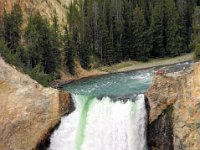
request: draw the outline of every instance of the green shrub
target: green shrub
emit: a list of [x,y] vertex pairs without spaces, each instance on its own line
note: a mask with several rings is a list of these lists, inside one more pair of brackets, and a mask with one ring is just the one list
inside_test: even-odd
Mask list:
[[9,48],[7,48],[7,44],[4,42],[6,41],[0,40],[0,52],[2,56],[5,60],[7,62],[10,64],[17,65],[15,66],[23,67],[23,65],[20,59],[17,55],[18,54],[13,54]]
[[198,43],[195,48],[195,54],[197,58],[200,58],[200,44]]

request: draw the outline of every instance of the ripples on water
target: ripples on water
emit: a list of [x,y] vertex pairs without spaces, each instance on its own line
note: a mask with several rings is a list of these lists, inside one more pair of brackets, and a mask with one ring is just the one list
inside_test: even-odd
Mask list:
[[129,95],[134,95],[143,94],[149,87],[152,81],[153,76],[153,72],[157,69],[163,69],[167,71],[168,72],[174,72],[186,69],[190,66],[190,62],[185,62],[187,63],[182,63],[170,66],[160,67],[149,69],[144,70],[134,71],[123,73],[117,73],[98,77],[83,79],[63,86],[63,90],[65,90],[75,94],[85,95],[89,95],[99,97],[103,97],[108,96],[113,98],[114,97],[123,97]]
[[143,93],[146,91],[152,80],[153,69],[150,70],[140,71],[135,72],[123,73],[107,75],[102,77],[93,78],[80,80],[70,84],[64,86],[63,89],[75,94],[85,95],[89,95],[99,97],[108,96],[113,97],[117,97],[124,96],[132,94],[138,94]]

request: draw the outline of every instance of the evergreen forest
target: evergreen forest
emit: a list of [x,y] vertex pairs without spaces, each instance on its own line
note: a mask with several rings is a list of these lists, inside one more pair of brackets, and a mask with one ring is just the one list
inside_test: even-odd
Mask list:
[[76,60],[80,60],[80,64],[84,69],[88,69],[106,65],[110,65],[124,61],[130,60],[143,61],[147,61],[151,58],[174,57],[194,51],[197,57],[200,57],[200,38],[198,37],[200,29],[198,25],[200,21],[198,21],[200,9],[198,6],[200,3],[198,0],[73,0],[67,8],[67,23],[62,30],[59,26],[56,13],[52,23],[37,12],[31,14],[25,27],[24,25],[23,13],[19,5],[16,3],[11,12],[4,11],[4,16],[0,23],[0,53],[8,62],[18,66],[35,79],[47,87],[54,80],[59,79],[59,71],[61,67],[61,52],[65,53],[65,66],[70,74],[76,75]]

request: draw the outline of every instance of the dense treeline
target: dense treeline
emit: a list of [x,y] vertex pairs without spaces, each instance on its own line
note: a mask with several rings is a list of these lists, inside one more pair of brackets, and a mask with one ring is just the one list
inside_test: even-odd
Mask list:
[[5,11],[3,20],[0,20],[0,53],[11,63],[20,67],[38,81],[44,85],[48,85],[52,81],[59,78],[59,73],[61,58],[61,51],[65,51],[65,66],[70,74],[76,75],[76,60],[80,60],[81,66],[86,69],[99,65],[109,65],[126,60],[131,60],[148,61],[149,58],[166,57],[174,57],[187,52],[194,50],[196,55],[200,57],[199,22],[199,8],[195,6],[200,4],[199,0],[74,0],[67,8],[67,16],[68,22],[64,30],[64,35],[60,33],[56,13],[52,24],[38,13],[32,13],[28,20],[27,26],[23,27],[23,16],[22,11],[19,5],[15,4],[12,11],[9,13]]
[[179,55],[182,53],[191,52],[190,44],[192,29],[192,16],[197,1],[193,0],[119,0],[76,0],[68,7],[68,15],[69,31],[74,41],[73,51],[81,58],[82,66],[88,69],[95,59],[96,63],[105,64],[111,64],[126,60],[139,60],[146,61],[152,57],[163,57],[167,56],[174,57]]
[[193,17],[193,21],[192,25],[193,27],[192,38],[190,46],[193,50],[194,48],[196,58],[198,58],[199,60],[200,56],[200,25],[199,27],[200,23],[200,8],[199,6],[195,8],[195,11]]
[[[5,57],[8,62],[23,68],[26,73],[30,74],[33,78],[37,80],[44,85],[48,85],[52,81],[59,77],[59,70],[60,56],[59,51],[60,47],[60,43],[55,25],[50,26],[49,22],[45,19],[38,13],[32,14],[28,20],[28,24],[25,29],[22,35],[21,27],[22,29],[23,18],[22,11],[19,5],[15,4],[12,11],[9,13],[5,12],[4,15],[1,26],[0,43],[0,50],[1,54]],[[56,24],[56,21],[53,23]]]

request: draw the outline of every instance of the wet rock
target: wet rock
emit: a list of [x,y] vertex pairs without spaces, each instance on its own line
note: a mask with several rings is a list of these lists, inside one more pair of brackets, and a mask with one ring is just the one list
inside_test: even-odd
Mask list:
[[172,150],[174,149],[173,144],[173,120],[172,116],[173,110],[173,106],[169,106],[155,121],[148,125],[148,144],[149,150]]

